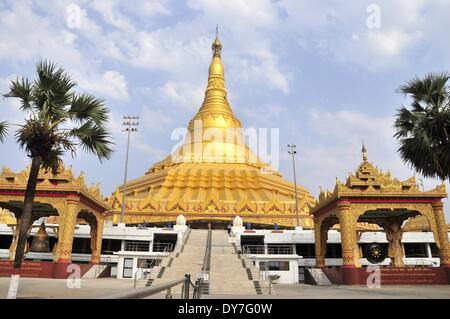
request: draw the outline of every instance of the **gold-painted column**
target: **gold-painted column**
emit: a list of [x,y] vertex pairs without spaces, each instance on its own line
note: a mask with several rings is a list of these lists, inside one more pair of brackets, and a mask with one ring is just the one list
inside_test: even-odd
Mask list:
[[446,267],[450,267],[450,245],[448,236],[447,227],[445,220],[443,208],[443,203],[439,201],[432,204],[433,209],[435,218],[440,245],[439,249],[440,257],[440,265]]
[[79,210],[78,203],[79,205],[79,199],[71,199],[66,202],[66,207],[63,216],[60,216],[60,224],[58,234],[58,243],[57,262],[71,262],[71,256],[72,250],[73,240],[77,217]]
[[99,264],[100,262],[101,252],[102,240],[104,221],[104,217],[100,217],[95,220],[97,221],[95,229],[91,233],[91,246],[92,250],[91,257],[91,263],[94,264]]
[[[314,221],[315,244],[315,245],[316,267],[321,268],[322,268],[326,266],[325,261],[325,250],[323,246],[325,233],[321,230],[322,228],[322,222],[315,218]],[[326,237],[325,239],[325,245],[326,243]]]
[[352,203],[345,201],[341,201],[337,203],[338,211],[338,215],[340,227],[341,237],[342,252],[343,264],[344,268],[356,268],[358,263],[357,259],[359,259],[359,254],[356,254],[357,237],[356,232],[357,228],[356,219],[352,213],[350,209]]

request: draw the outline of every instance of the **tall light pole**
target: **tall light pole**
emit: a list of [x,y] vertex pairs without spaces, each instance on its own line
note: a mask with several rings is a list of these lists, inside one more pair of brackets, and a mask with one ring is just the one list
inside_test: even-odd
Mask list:
[[288,153],[292,155],[293,172],[294,176],[294,185],[295,193],[296,213],[296,224],[298,228],[300,225],[299,219],[298,204],[298,196],[297,189],[296,176],[295,163],[296,145],[292,144],[289,144],[287,145],[288,149]]
[[135,116],[124,116],[123,118],[124,122],[121,124],[126,128],[122,131],[126,131],[128,136],[127,137],[127,146],[126,153],[125,168],[123,186],[122,204],[121,207],[121,216],[120,223],[123,224],[124,222],[125,207],[126,187],[127,176],[128,160],[129,151],[130,139],[131,132],[135,132],[139,129],[137,129],[139,117]]

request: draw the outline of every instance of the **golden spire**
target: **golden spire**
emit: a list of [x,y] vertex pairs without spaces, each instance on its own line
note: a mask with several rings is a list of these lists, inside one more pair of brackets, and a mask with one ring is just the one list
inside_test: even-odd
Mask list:
[[250,164],[257,167],[262,167],[263,163],[246,145],[241,123],[234,114],[227,98],[227,92],[225,87],[224,68],[221,58],[221,53],[222,45],[219,39],[218,30],[218,26],[216,29],[216,37],[212,45],[212,60],[209,67],[208,82],[203,102],[198,112],[191,120],[188,126],[188,133],[183,144],[171,157],[172,162],[198,162],[215,163],[219,162],[236,163],[243,163]]
[[367,151],[364,144],[364,140],[362,140],[362,152],[363,162],[367,162],[368,158],[367,157]]
[[[232,119],[233,124],[228,123],[227,127],[241,127],[239,121],[234,115],[227,98],[227,92],[225,87],[224,68],[221,58],[222,45],[219,39],[218,26],[216,28],[216,38],[212,45],[213,54],[211,63],[209,68],[208,81],[204,100],[200,109],[191,121],[189,127],[189,131],[191,131],[193,121],[204,118],[206,116],[217,116],[221,115],[225,118]],[[218,127],[222,128],[225,126],[219,123]]]

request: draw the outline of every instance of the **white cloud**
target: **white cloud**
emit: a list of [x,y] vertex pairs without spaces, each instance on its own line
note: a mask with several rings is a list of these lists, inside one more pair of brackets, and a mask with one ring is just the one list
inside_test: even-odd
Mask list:
[[151,131],[158,131],[162,129],[168,125],[172,123],[172,119],[168,115],[167,113],[155,110],[145,105],[142,110],[142,114],[141,118],[140,125],[144,130]]
[[94,0],[91,4],[92,7],[101,14],[106,22],[114,27],[126,32],[134,32],[135,28],[129,19],[124,16],[120,11],[118,7],[118,0]]
[[89,83],[97,83],[100,85],[96,88],[95,84],[93,89],[99,92],[104,93],[114,98],[121,100],[128,100],[129,96],[128,93],[126,80],[122,74],[116,71],[109,70],[103,73],[99,79],[92,79]]
[[190,0],[187,2],[190,7],[203,12],[203,13],[208,19],[217,21],[218,24],[229,25],[236,24],[257,27],[272,26],[278,23],[277,8],[274,3],[268,0],[237,0],[233,1],[225,0]]
[[130,9],[136,14],[146,17],[151,17],[157,15],[169,15],[172,13],[168,7],[168,0],[158,0],[148,1],[136,0],[126,1],[125,9]]
[[170,81],[157,89],[158,94],[162,100],[167,102],[174,106],[179,107],[185,108],[193,111],[197,110],[200,106],[202,102],[204,95],[206,85],[196,85],[193,83],[189,83],[183,82],[177,83]]
[[401,54],[405,50],[415,41],[423,35],[419,32],[411,33],[406,33],[400,30],[389,30],[384,32],[382,31],[370,31],[367,35],[367,39],[369,48],[374,51],[384,56],[391,56]]
[[[336,176],[343,182],[347,177],[349,172],[356,170],[361,161],[361,141],[363,137],[368,153],[369,161],[384,171],[390,170],[395,177],[404,180],[416,174],[410,168],[403,163],[396,151],[398,147],[397,143],[393,136],[394,130],[392,126],[393,116],[380,116],[345,110],[333,112],[325,112],[317,108],[309,110],[306,121],[308,125],[304,129],[303,134],[312,138],[304,138],[301,145],[297,145],[299,153],[298,160],[300,183],[305,186],[317,197],[320,186],[333,190]],[[426,178],[423,179],[425,189],[431,189],[441,183],[438,179]],[[291,161],[290,157],[282,157],[282,161]],[[450,208],[445,200],[447,213]],[[422,178],[417,176],[416,181]]]
[[[127,84],[123,75],[117,71],[111,70],[99,71],[99,63],[79,46],[77,33],[77,29],[67,29],[63,15],[60,20],[53,20],[42,17],[33,10],[33,6],[24,2],[13,2],[9,10],[0,11],[0,54],[0,60],[4,60],[10,63],[33,63],[40,58],[49,59],[61,65],[74,79],[83,88],[107,95],[109,97],[123,101],[128,100]],[[97,30],[97,35],[101,33],[97,26],[86,19],[82,25],[90,30]],[[27,21],[27,23],[19,23],[19,21]],[[61,9],[65,8],[60,3]]]
[[380,29],[374,29],[368,28],[366,21],[369,15],[366,7],[371,3],[350,1],[337,4],[333,1],[320,1],[312,2],[292,0],[282,0],[281,5],[285,10],[288,16],[286,23],[287,32],[302,39],[302,45],[316,50],[322,55],[328,58],[335,59],[343,64],[351,66],[355,65],[374,72],[392,67],[398,68],[414,62],[416,49],[427,42],[432,42],[439,50],[433,54],[440,52],[442,58],[450,64],[450,60],[445,52],[450,48],[447,41],[441,41],[442,34],[438,31],[450,27],[446,12],[450,11],[450,1],[446,0],[429,2],[424,0],[383,0],[375,2],[381,9]]

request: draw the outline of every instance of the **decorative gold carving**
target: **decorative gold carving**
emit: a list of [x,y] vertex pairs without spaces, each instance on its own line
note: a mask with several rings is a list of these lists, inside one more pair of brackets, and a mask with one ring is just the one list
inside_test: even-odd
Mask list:
[[448,236],[447,227],[445,220],[443,208],[443,204],[444,203],[440,202],[433,203],[433,208],[438,237],[439,237],[440,244],[439,249],[440,247],[440,257],[441,265],[450,265],[450,245]]
[[[60,260],[69,261],[71,258],[71,254],[74,230],[77,222],[88,223],[93,224],[95,219],[104,219],[109,217],[104,213],[110,207],[104,200],[100,192],[100,185],[96,184],[88,187],[85,183],[84,172],[75,178],[72,171],[71,167],[67,168],[62,164],[55,176],[50,172],[41,170],[38,177],[37,193],[35,197],[35,202],[48,204],[55,208],[57,212],[33,212],[31,221],[33,222],[41,217],[50,217],[49,221],[58,223],[60,229],[55,229],[55,234],[59,239],[53,250],[55,260]],[[4,167],[0,176],[0,189],[19,191],[17,194],[5,195],[0,195],[0,204],[12,201],[23,201],[23,195],[19,195],[26,189],[30,167],[28,167],[19,173],[15,173]],[[10,248],[10,255],[13,257],[15,253],[15,238]],[[97,241],[101,241],[102,234],[97,234]],[[51,195],[55,192],[59,193],[56,196]],[[81,198],[88,199],[82,201]],[[20,211],[15,213],[20,215]],[[80,214],[81,219],[77,218]]]
[[396,267],[404,267],[404,255],[405,255],[403,247],[401,241],[403,233],[401,229],[401,221],[394,218],[389,218],[384,221],[384,228],[388,242],[388,255],[391,259],[391,266]]
[[338,214],[341,236],[342,250],[342,254],[343,262],[344,266],[352,266],[356,267],[359,266],[359,250],[356,249],[357,245],[357,219],[356,215],[352,213],[350,209],[351,205],[349,202],[338,202]]

